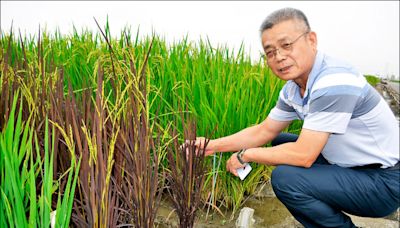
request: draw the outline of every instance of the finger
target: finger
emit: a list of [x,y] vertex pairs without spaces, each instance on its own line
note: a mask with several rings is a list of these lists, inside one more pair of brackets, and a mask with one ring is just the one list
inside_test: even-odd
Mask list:
[[238,176],[237,170],[235,169],[234,168],[231,172],[234,176]]
[[228,159],[226,163],[226,169],[229,173],[230,172],[230,168],[229,170],[230,166],[229,163],[230,159]]
[[228,165],[226,166],[228,166],[227,169],[227,170],[235,176],[238,176],[237,170],[230,164]]
[[205,139],[204,137],[196,137],[195,144],[196,146],[203,145],[204,145]]
[[216,152],[212,150],[211,150],[206,150],[205,155],[206,156],[212,155]]
[[190,156],[190,152],[189,147],[186,147],[186,159],[189,160]]

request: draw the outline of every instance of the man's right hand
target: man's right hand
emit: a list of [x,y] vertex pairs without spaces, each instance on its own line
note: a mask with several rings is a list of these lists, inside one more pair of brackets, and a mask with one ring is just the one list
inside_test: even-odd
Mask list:
[[[206,141],[207,139],[204,137],[196,137],[196,140],[194,144],[196,147],[196,152],[200,151],[199,150],[199,149],[203,149]],[[210,148],[210,141],[207,145],[205,153],[205,156],[213,155],[216,152]],[[185,144],[190,144],[190,141],[192,140],[186,140]],[[183,145],[180,147],[183,148]]]
[[[196,137],[195,147],[196,145],[197,149],[201,149],[204,148],[205,143],[207,139],[204,137]],[[215,152],[216,151],[212,150],[210,146],[211,146],[211,139],[207,145],[205,152],[205,156],[213,155]]]

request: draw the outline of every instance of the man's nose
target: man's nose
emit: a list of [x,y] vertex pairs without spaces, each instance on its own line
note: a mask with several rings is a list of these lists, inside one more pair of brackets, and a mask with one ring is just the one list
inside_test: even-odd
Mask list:
[[278,62],[282,60],[286,59],[287,56],[282,54],[281,53],[280,49],[277,49],[275,53],[275,57]]

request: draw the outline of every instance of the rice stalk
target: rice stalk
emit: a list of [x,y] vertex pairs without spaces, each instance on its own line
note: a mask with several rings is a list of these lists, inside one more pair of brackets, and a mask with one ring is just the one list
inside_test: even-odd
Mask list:
[[171,197],[174,207],[179,219],[179,227],[193,227],[196,217],[196,213],[200,207],[201,201],[201,194],[205,178],[206,170],[204,153],[208,144],[209,140],[205,140],[199,147],[199,148],[195,146],[196,132],[196,125],[194,121],[186,119],[181,114],[181,123],[184,130],[184,138],[186,139],[184,144],[179,143],[177,131],[177,123],[173,131],[174,139],[173,147],[172,145],[167,156],[169,162],[170,172],[167,178],[168,182],[168,191]]

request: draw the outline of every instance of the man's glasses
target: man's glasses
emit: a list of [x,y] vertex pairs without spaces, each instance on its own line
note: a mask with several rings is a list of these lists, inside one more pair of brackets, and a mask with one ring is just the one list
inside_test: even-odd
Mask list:
[[298,41],[301,37],[309,33],[308,31],[307,31],[296,38],[294,41],[286,43],[281,44],[279,48],[277,48],[270,50],[266,51],[266,59],[268,62],[274,60],[279,50],[279,54],[283,56],[287,56],[288,55],[292,52],[293,48],[293,44]]

